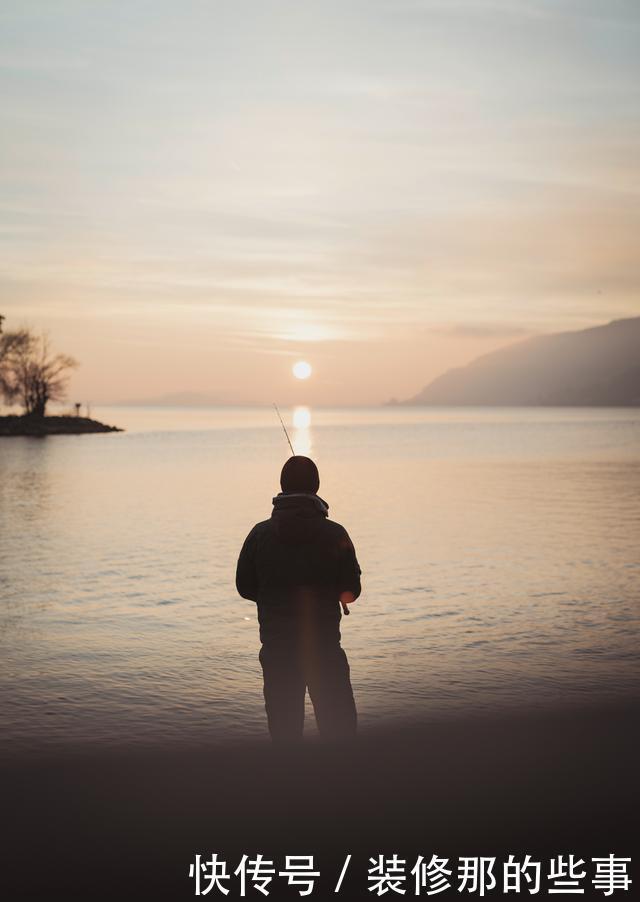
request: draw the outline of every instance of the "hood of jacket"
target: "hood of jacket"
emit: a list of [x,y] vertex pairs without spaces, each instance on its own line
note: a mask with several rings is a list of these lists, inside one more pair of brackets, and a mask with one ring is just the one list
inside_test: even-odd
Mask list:
[[279,539],[288,544],[302,544],[312,542],[320,524],[328,515],[329,507],[327,503],[316,494],[306,493],[280,493],[273,498],[273,509],[271,517],[272,527]]

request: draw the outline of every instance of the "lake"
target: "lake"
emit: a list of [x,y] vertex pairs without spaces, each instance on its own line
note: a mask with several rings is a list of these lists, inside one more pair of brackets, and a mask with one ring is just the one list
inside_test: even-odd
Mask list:
[[[330,515],[350,531],[363,572],[363,593],[341,625],[362,727],[401,720],[480,716],[492,711],[626,699],[640,690],[638,628],[640,613],[640,409],[420,409],[388,407],[334,410],[301,408],[283,411],[296,450],[317,460]],[[121,434],[0,439],[0,733],[5,749],[34,749],[76,742],[171,743],[236,739],[266,735],[255,605],[236,596],[234,578],[239,549],[252,524],[268,517],[288,447],[273,409],[95,408],[92,416],[127,429]]]

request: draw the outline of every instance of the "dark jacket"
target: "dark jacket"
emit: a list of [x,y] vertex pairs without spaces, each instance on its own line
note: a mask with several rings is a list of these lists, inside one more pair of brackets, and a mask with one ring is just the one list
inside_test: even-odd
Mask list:
[[339,524],[328,519],[328,506],[318,495],[281,493],[273,499],[274,508],[270,519],[255,525],[244,542],[237,564],[236,585],[240,596],[257,602],[261,642],[300,641],[308,644],[338,642],[340,638],[339,625],[341,617],[340,596],[342,592],[351,592],[356,599],[361,592],[360,571],[353,545],[346,530]]

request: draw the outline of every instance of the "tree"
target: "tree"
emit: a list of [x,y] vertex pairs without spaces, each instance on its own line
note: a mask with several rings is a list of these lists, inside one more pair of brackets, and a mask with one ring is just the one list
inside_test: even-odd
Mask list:
[[8,403],[18,396],[26,414],[41,417],[45,415],[47,402],[64,400],[70,370],[78,365],[75,359],[67,355],[52,353],[47,335],[37,336],[24,328],[16,332],[0,334],[0,390]]
[[28,347],[19,351],[15,356],[14,370],[17,384],[17,392],[27,415],[44,417],[48,401],[60,401],[65,398],[70,369],[78,365],[74,358],[63,354],[52,354],[47,336],[32,337]]
[[19,356],[28,352],[32,337],[26,329],[22,329],[12,332],[2,332],[2,322],[5,318],[0,315],[0,397],[10,404],[19,393],[14,364]]

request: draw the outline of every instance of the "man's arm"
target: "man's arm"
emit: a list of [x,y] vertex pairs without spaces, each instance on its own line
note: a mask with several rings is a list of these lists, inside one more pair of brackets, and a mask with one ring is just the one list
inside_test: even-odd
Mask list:
[[253,601],[257,601],[258,588],[258,580],[255,560],[256,552],[256,532],[254,527],[244,542],[238,559],[236,573],[236,587],[238,592],[242,597]]
[[361,593],[361,582],[360,577],[362,572],[357,560],[354,545],[345,529],[340,544],[339,581],[340,602],[350,604],[358,598]]

